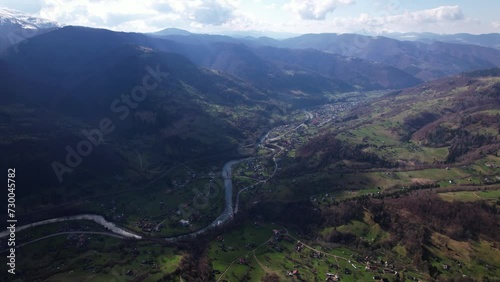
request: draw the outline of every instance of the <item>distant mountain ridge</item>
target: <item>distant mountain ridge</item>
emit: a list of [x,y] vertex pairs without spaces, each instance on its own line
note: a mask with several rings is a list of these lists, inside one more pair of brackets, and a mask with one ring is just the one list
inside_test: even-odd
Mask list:
[[[169,28],[153,34],[127,33],[81,27],[66,27],[47,36],[47,40],[58,42],[70,41],[90,44],[89,40],[97,40],[96,44],[111,44],[117,46],[123,44],[132,44],[182,55],[198,66],[229,73],[247,81],[260,88],[272,91],[283,98],[297,97],[298,92],[301,98],[320,99],[324,95],[352,91],[356,89],[369,90],[408,87],[433,79],[463,72],[500,66],[500,50],[474,45],[437,42],[432,43],[404,41],[383,37],[374,37],[355,34],[308,34],[283,40],[276,40],[269,38],[236,38],[220,35],[196,34],[173,28]],[[60,54],[59,59],[69,55],[75,48],[71,47]],[[55,48],[52,52],[61,52],[56,45],[48,48]],[[31,48],[41,48],[50,42],[46,41],[41,45]],[[87,40],[81,40],[88,35],[93,35]]]
[[[404,77],[405,75],[388,76],[382,82],[379,75],[374,75],[377,68],[381,70],[388,67],[393,67],[414,77],[416,83],[463,72],[500,66],[500,49],[500,34],[473,35],[469,34],[441,35],[429,33],[388,34],[388,37],[378,36],[368,36],[357,34],[339,34],[333,33],[307,34],[279,40],[268,37],[233,37],[225,35],[199,34],[176,28],[167,28],[158,32],[145,34],[142,38],[139,34],[129,33],[118,33],[127,35],[129,42],[168,52],[178,53],[186,57],[199,66],[205,67],[227,72],[245,79],[258,76],[267,77],[262,73],[249,74],[248,71],[258,72],[255,66],[265,52],[260,47],[270,47],[288,49],[284,53],[296,56],[299,52],[287,51],[298,49],[314,49],[319,52],[338,54],[342,56],[361,59],[365,62],[318,54],[317,55],[336,64],[336,69],[350,68],[354,65],[373,63],[369,68],[364,67],[360,74],[365,80],[345,81],[346,77],[343,72],[326,73],[309,64],[307,68],[303,67],[306,61],[280,56],[280,60],[267,57],[265,64],[269,65],[272,59],[272,67],[267,67],[269,77],[279,77],[281,73],[289,73],[290,69],[297,73],[311,72],[306,77],[318,77],[314,79],[302,79],[315,86],[303,88],[322,93],[328,88],[344,91],[353,90],[339,84],[340,87],[332,87],[327,83],[320,82],[319,75],[365,89],[408,87],[415,84],[401,82],[395,83],[394,79]],[[24,40],[45,32],[60,28],[61,24],[41,19],[8,9],[0,9],[0,52]],[[244,59],[251,53],[258,56],[253,60]],[[259,83],[259,80],[248,80],[253,83]],[[393,70],[389,73],[394,74],[398,71]],[[239,45],[248,46],[247,50]],[[294,90],[303,91],[300,87]],[[402,81],[411,81],[406,78]],[[371,72],[365,71],[372,68]]]
[[476,35],[476,34],[461,33],[455,34],[446,34],[424,33],[389,33],[384,35],[384,36],[399,40],[431,42],[439,41],[448,43],[467,44],[478,45],[491,48],[500,49],[500,33],[480,34]]
[[311,48],[364,59],[396,67],[424,80],[429,80],[466,71],[500,66],[500,50],[475,45],[435,42],[430,43],[403,41],[380,36],[376,37],[353,34],[307,34],[294,38],[283,40],[282,44],[288,48]]
[[[423,34],[421,40],[408,41],[403,37],[397,39],[381,36],[370,36],[358,34],[338,34],[334,33],[306,34],[295,37],[279,40],[267,37],[253,37],[235,38],[227,36],[189,33],[186,37],[178,33],[174,35],[160,35],[161,38],[188,44],[193,43],[206,46],[215,42],[242,44],[252,47],[259,47],[266,46],[290,49],[313,49],[324,52],[338,54],[344,56],[358,58],[388,66],[396,67],[422,80],[428,80],[469,71],[500,66],[500,50],[495,48],[499,42],[500,34],[470,35],[471,34],[443,35]],[[207,56],[210,56],[210,51],[214,48],[208,48]],[[420,34],[406,34],[410,36],[420,36]]]
[[[449,34],[440,34],[429,32],[402,32],[384,33],[376,35],[372,34],[344,33],[331,33],[301,34],[275,32],[255,31],[244,31],[236,32],[230,32],[220,33],[220,35],[229,36],[235,38],[258,42],[263,42],[267,40],[274,43],[271,44],[280,44],[279,41],[291,40],[306,35],[326,35],[324,34],[339,36],[350,34],[356,34],[365,37],[386,37],[402,41],[413,41],[430,43],[437,42],[477,45],[491,48],[500,49],[500,33],[476,34],[463,33]],[[163,36],[174,35],[195,35],[200,33],[191,32],[177,28],[168,28],[151,34]],[[208,35],[216,35],[214,34],[205,34]],[[286,45],[280,45],[283,47]]]
[[[42,49],[49,53],[58,53],[54,58],[55,62],[43,63],[47,68],[51,68],[57,64],[65,64],[69,59],[80,62],[75,66],[77,70],[81,64],[88,64],[94,59],[98,51],[127,44],[131,44],[182,55],[198,66],[228,73],[234,75],[251,83],[262,90],[271,91],[282,98],[292,97],[291,92],[298,91],[304,94],[301,98],[321,99],[326,92],[331,94],[362,89],[368,90],[412,86],[421,81],[396,68],[359,59],[354,60],[340,55],[330,54],[317,50],[310,50],[304,53],[300,50],[288,49],[283,50],[273,47],[263,47],[247,45],[233,38],[224,36],[198,35],[194,34],[185,36],[175,35],[163,37],[149,36],[138,33],[113,32],[108,30],[69,26],[37,37],[35,43],[26,46],[20,45],[19,50],[28,47],[33,50],[29,52],[24,52],[25,56],[17,59],[26,60],[27,66],[37,61],[43,61],[46,56],[37,56],[38,52]],[[311,58],[324,60],[322,65],[329,64],[328,68],[320,68],[300,58],[306,54]],[[94,56],[90,52],[79,54],[77,50],[85,46],[93,46]],[[4,58],[9,61],[17,57],[7,54]],[[353,79],[353,75],[363,77],[361,80]],[[32,72],[35,68],[27,68],[25,72]],[[282,54],[279,56],[272,56],[272,53]],[[94,57],[85,58],[86,53]],[[62,72],[58,79],[66,75]],[[67,46],[62,51],[61,46]],[[18,61],[13,65],[20,65]],[[334,67],[338,71],[331,71]]]
[[185,36],[193,34],[193,33],[190,32],[182,29],[174,28],[166,28],[162,30],[157,32],[151,33],[148,34],[159,36],[178,35],[185,35]]

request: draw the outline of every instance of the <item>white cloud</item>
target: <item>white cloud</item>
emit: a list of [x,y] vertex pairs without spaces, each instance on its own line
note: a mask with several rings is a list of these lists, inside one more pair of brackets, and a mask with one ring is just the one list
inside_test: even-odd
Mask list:
[[328,14],[334,11],[337,7],[342,6],[349,5],[355,3],[355,0],[298,0],[292,0],[285,6],[290,10],[300,17],[301,19],[308,20],[324,20]]
[[236,7],[235,3],[228,0],[187,0],[183,1],[173,0],[151,1],[150,8],[156,12],[163,14],[174,13],[178,15],[182,18],[196,25],[210,25],[217,26],[228,22],[233,16]]
[[142,18],[143,19],[153,16],[154,12],[150,9],[144,7],[143,3],[126,0],[122,1],[116,0],[74,0],[70,1],[56,0],[44,0],[43,8],[38,13],[39,16],[66,24],[73,25],[80,25],[94,27],[103,27],[112,29],[122,24]]
[[412,12],[408,12],[401,15],[399,15],[388,17],[388,20],[394,22],[407,22],[419,24],[429,23],[450,22],[464,20],[465,18],[464,14],[459,6],[442,6],[432,9],[424,10]]
[[196,22],[201,24],[216,25],[220,25],[227,22],[232,18],[235,7],[224,1],[210,0],[200,2],[202,3],[198,5],[193,5],[189,15],[191,19]]
[[185,28],[191,26],[203,27],[210,26],[219,26],[231,21],[237,8],[237,2],[229,0],[187,0],[183,1],[173,0],[144,0],[140,1],[132,0],[74,0],[70,1],[58,0],[41,0],[41,7],[38,12],[38,16],[66,24],[94,27],[102,27],[117,30],[137,31],[146,32],[153,31],[167,27],[176,26]]
[[[373,32],[396,31],[400,32],[407,31],[432,31],[439,32],[438,30],[442,27],[449,28],[452,26],[466,23],[470,24],[474,24],[474,21],[465,17],[460,6],[442,6],[436,8],[410,12],[405,12],[401,14],[371,19],[372,21],[366,21],[366,26],[374,29]],[[364,24],[362,20],[360,24]]]
[[404,12],[395,15],[389,14],[390,15],[375,16],[367,14],[362,14],[357,17],[343,18],[337,18],[307,25],[308,29],[314,29],[318,32],[331,32],[333,27],[338,32],[360,32],[366,34],[374,34],[388,32],[429,31],[440,32],[441,27],[448,29],[452,26],[461,25],[467,25],[471,26],[478,25],[476,21],[466,18],[459,6],[442,6],[436,8],[410,12]]
[[261,20],[257,17],[251,14],[246,14],[240,11],[235,11],[233,16],[228,22],[224,23],[221,27],[221,31],[226,30],[236,30],[240,31],[257,30],[261,30],[272,27],[271,25]]
[[161,13],[170,13],[174,11],[174,8],[167,2],[161,1],[157,1],[159,2],[153,3],[151,4],[151,8]]

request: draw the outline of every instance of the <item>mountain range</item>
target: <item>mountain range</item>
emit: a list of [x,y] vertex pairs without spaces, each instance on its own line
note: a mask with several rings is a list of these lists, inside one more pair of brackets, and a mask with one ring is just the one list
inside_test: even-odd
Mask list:
[[399,40],[412,41],[432,42],[439,41],[449,43],[466,44],[479,45],[485,47],[489,47],[497,49],[500,49],[500,34],[496,33],[486,34],[481,34],[477,35],[464,33],[454,34],[438,34],[432,33],[426,32],[428,33],[389,33],[385,35],[385,36]]

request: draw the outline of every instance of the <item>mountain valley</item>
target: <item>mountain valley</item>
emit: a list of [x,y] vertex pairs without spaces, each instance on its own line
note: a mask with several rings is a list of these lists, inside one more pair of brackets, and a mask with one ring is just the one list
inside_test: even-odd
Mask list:
[[[193,33],[175,28],[155,33],[135,33],[60,24],[6,11],[0,14],[0,147],[2,167],[16,169],[17,274],[4,281],[494,281],[500,279],[500,52],[494,36],[411,34],[417,39],[407,42],[401,33],[386,37],[355,34],[308,34],[286,39],[239,37]],[[5,39],[24,28],[38,31],[18,42]],[[1,254],[7,253],[8,232],[0,232]],[[1,202],[2,210],[11,209],[7,201]],[[8,264],[10,259],[2,254],[2,264]]]

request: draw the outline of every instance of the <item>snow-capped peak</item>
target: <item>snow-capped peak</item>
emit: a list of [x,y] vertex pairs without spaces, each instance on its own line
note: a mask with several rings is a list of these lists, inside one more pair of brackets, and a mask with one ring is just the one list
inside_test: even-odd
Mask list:
[[24,29],[46,29],[59,28],[64,26],[56,22],[36,17],[30,15],[22,12],[6,8],[0,8],[0,27],[6,25],[16,26],[20,27]]

